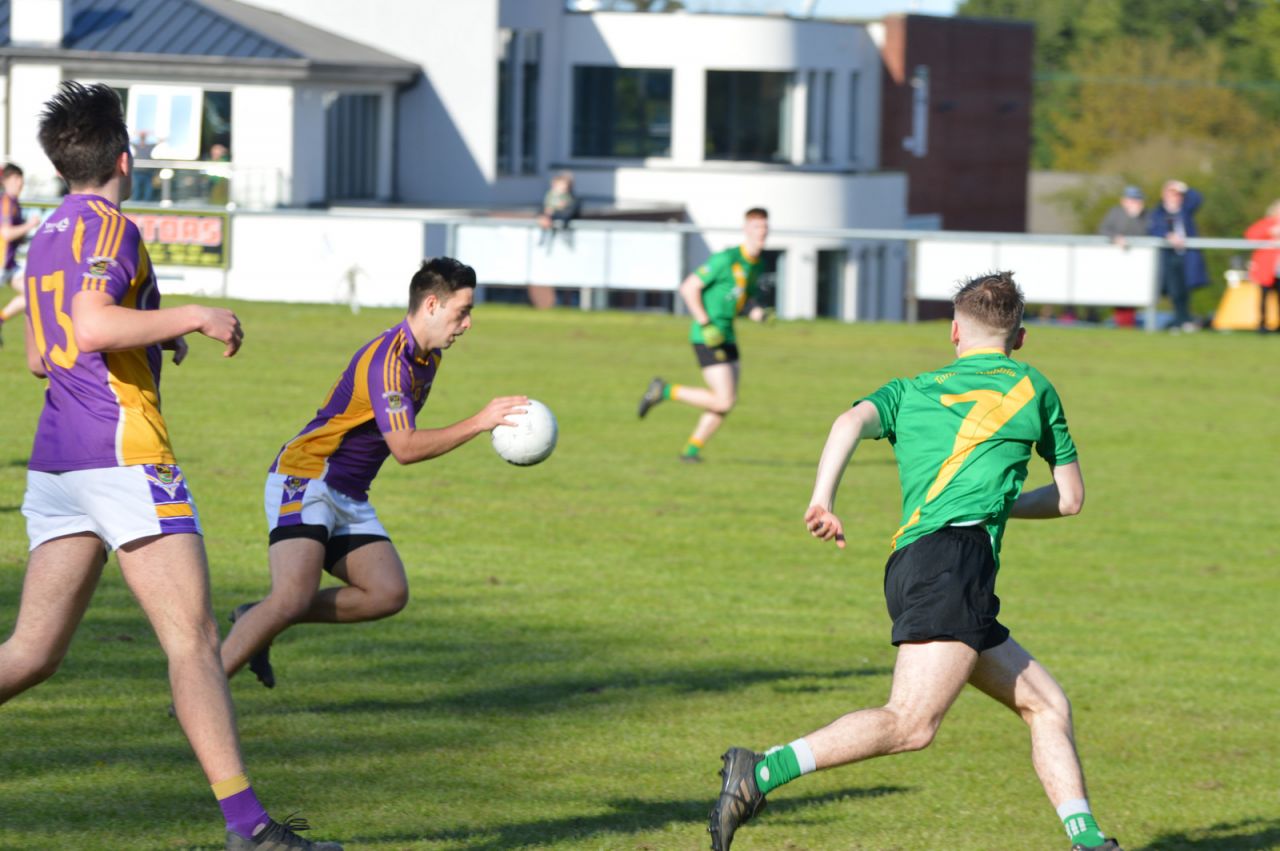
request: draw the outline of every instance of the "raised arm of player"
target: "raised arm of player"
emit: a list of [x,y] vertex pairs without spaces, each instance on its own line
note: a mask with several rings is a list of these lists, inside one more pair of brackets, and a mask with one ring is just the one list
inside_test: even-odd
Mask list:
[[243,333],[238,318],[231,310],[193,304],[150,311],[137,310],[120,306],[109,293],[98,291],[81,291],[73,296],[71,314],[77,347],[84,352],[117,351],[167,343],[188,333],[197,332],[226,344],[223,357],[232,357],[242,345]]
[[863,401],[837,417],[831,428],[820,459],[809,506],[804,516],[805,523],[811,535],[825,541],[834,539],[838,547],[845,548],[845,541],[842,522],[833,512],[834,502],[844,470],[861,440],[868,437],[873,438],[880,436],[881,426],[878,410],[871,402]]
[[1010,517],[1021,519],[1049,519],[1076,515],[1082,510],[1085,492],[1079,461],[1052,467],[1053,483],[1021,494],[1012,506]]
[[506,418],[518,412],[530,401],[527,396],[496,397],[474,415],[451,425],[436,429],[404,429],[382,433],[393,456],[402,464],[414,463],[443,455],[462,445],[482,433],[491,431],[499,425],[516,425]]
[[692,273],[680,284],[679,291],[693,319],[700,325],[706,325],[709,321],[709,317],[704,306],[702,298],[704,283],[696,273]]

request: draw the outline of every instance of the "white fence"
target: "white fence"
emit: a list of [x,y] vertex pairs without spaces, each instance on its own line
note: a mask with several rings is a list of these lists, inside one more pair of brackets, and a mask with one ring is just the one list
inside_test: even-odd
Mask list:
[[[481,283],[514,286],[537,284],[605,292],[612,289],[672,291],[709,250],[732,244],[740,231],[732,226],[709,228],[693,224],[584,220],[549,238],[533,220],[428,216],[419,211],[352,211],[333,212],[294,210],[232,214],[229,270],[161,269],[165,291],[278,301],[345,302],[354,306],[402,306],[408,280],[422,257],[449,253],[476,267]],[[1112,245],[1102,237],[872,229],[774,230],[766,248],[785,249],[788,274],[778,287],[779,316],[800,319],[818,316],[817,286],[829,286],[843,293],[847,308],[833,315],[847,319],[915,318],[919,300],[949,300],[958,281],[989,270],[1011,269],[1033,304],[1144,308],[1148,330],[1156,329],[1158,259],[1163,240],[1132,237],[1124,248]],[[847,252],[847,261],[834,267],[840,280],[826,282],[800,274],[806,256],[832,249]],[[1191,248],[1248,250],[1275,243],[1203,238],[1187,241]],[[874,309],[856,315],[847,309],[850,297],[863,301],[864,290],[875,286]],[[882,260],[866,263],[868,247],[878,247]],[[896,267],[883,259],[890,250],[903,258]],[[597,301],[584,296],[583,308]]]

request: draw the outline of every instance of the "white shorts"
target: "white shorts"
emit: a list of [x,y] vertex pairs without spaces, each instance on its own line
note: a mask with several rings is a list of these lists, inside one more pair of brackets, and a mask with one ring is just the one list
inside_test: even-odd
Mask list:
[[31,550],[50,540],[87,531],[97,536],[113,550],[138,539],[164,534],[191,533],[202,534],[198,514],[183,473],[177,465],[153,465],[147,464],[54,473],[29,470],[22,511],[26,519]]
[[389,538],[370,502],[357,500],[328,487],[323,480],[302,478],[273,472],[268,474],[264,492],[264,505],[269,533],[273,539],[290,536],[291,527],[318,526],[327,530],[328,538],[356,535],[369,535]]

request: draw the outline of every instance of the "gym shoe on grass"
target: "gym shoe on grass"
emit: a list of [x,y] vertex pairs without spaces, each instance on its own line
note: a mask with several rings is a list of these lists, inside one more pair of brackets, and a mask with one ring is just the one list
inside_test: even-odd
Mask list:
[[1072,845],[1072,851],[1122,851],[1121,847],[1116,839],[1112,838],[1103,843],[1101,846],[1089,847],[1078,844]]
[[655,377],[651,381],[641,399],[638,408],[638,416],[643,419],[650,409],[664,400],[663,391],[664,393],[665,383],[661,377]]
[[759,792],[755,777],[755,765],[765,757],[748,749],[735,747],[728,750],[722,757],[724,764],[720,774],[723,779],[721,792],[710,814],[708,830],[711,834],[713,851],[729,851],[736,830],[761,811],[766,803],[764,795]]
[[289,817],[282,823],[271,820],[251,838],[247,839],[232,831],[227,832],[226,851],[343,851],[343,846],[336,842],[313,842],[299,836],[294,832],[308,830],[309,826],[305,819]]
[[[250,670],[265,687],[269,689],[274,688],[276,683],[272,666],[270,660],[270,644],[251,657],[248,664]],[[246,603],[238,606],[231,612],[229,619],[233,624],[256,604]]]

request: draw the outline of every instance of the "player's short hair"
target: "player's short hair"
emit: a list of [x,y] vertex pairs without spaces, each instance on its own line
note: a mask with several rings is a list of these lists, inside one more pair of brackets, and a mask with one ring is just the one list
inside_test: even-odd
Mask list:
[[744,215],[744,219],[763,218],[768,219],[769,215],[766,209],[761,207],[754,207],[749,209],[748,209]]
[[964,315],[994,333],[1000,333],[1004,335],[1008,344],[1012,345],[1022,324],[1025,305],[1024,295],[1013,278],[1012,271],[989,272],[975,277],[961,285],[952,299],[956,316]]
[[6,180],[11,177],[16,176],[24,176],[24,172],[22,168],[15,164],[11,163],[5,163],[2,170],[0,173],[0,180]]
[[70,186],[103,186],[114,176],[118,157],[129,149],[129,137],[119,96],[110,86],[100,83],[86,86],[76,81],[63,81],[54,97],[46,103],[39,120],[38,138],[42,148],[61,176]]
[[447,257],[438,257],[424,260],[411,280],[409,290],[409,313],[416,311],[428,294],[435,294],[440,301],[445,301],[453,294],[462,289],[476,288],[476,276],[473,268],[453,258]]

